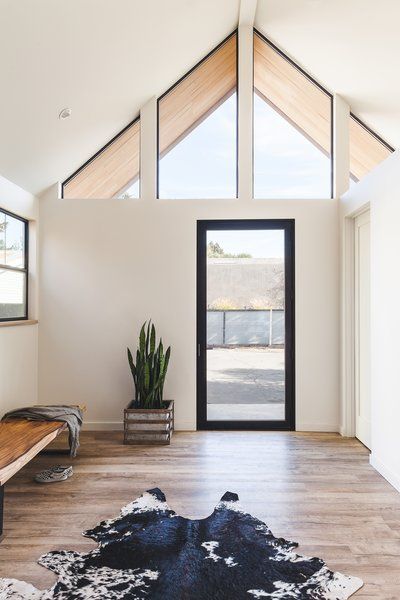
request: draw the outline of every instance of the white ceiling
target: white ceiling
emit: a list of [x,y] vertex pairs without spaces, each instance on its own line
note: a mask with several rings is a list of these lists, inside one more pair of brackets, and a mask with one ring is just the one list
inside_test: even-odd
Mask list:
[[[28,190],[37,193],[71,173],[109,139],[137,115],[139,108],[150,98],[163,92],[237,26],[240,0],[0,0],[0,174]],[[63,121],[58,119],[59,111],[65,107],[72,108],[72,117]]]
[[[0,69],[1,77],[0,112],[0,173],[27,190],[38,193],[58,180],[63,180],[136,115],[140,107],[150,98],[163,92],[237,26],[240,0],[0,0]],[[398,75],[398,25],[400,21],[400,2],[395,0],[259,0],[255,25],[329,89],[343,95],[350,103],[353,111],[396,147],[400,145],[400,79]],[[63,121],[57,117],[63,107],[72,108],[72,117]]]
[[400,0],[258,0],[256,27],[283,50],[330,91],[342,95],[350,105],[352,111],[395,147],[400,146],[400,78],[398,72],[400,53],[399,41],[400,13]]

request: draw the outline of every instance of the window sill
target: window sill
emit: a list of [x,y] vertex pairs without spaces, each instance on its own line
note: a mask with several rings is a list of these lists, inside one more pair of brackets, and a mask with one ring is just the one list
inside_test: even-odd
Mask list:
[[38,320],[30,319],[26,319],[28,320],[24,320],[6,321],[0,322],[0,328],[2,327],[15,326],[29,325],[33,325],[38,323]]

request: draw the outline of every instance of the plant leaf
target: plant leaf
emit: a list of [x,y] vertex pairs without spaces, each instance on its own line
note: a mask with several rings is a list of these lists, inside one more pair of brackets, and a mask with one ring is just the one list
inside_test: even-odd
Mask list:
[[145,348],[145,338],[146,340],[145,332],[145,328],[146,322],[145,322],[142,327],[140,332],[139,341],[139,345],[140,353],[143,354],[144,354]]
[[155,349],[156,337],[156,333],[154,323],[151,328],[150,347],[150,352],[153,353],[154,353]]
[[130,367],[134,380],[136,379],[136,367],[133,361],[132,353],[131,352],[129,348],[127,348],[128,360]]
[[171,352],[171,347],[169,346],[166,352],[165,357],[165,373],[166,373],[168,366],[170,358]]
[[149,354],[149,350],[150,334],[151,321],[150,319],[147,325],[146,338],[146,356],[150,355]]
[[146,395],[147,393],[149,388],[150,378],[150,372],[149,365],[146,361],[144,368],[144,388]]

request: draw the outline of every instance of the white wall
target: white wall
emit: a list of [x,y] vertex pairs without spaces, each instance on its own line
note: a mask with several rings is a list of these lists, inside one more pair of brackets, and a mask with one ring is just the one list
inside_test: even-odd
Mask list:
[[36,404],[37,400],[38,332],[38,325],[0,327],[0,416],[7,411],[18,407]]
[[[0,327],[0,413],[24,405],[35,404],[37,400],[38,341],[38,325],[19,325],[15,326]],[[31,220],[30,227],[30,280],[29,317],[37,318],[37,306],[36,295],[37,289],[35,285],[37,277],[36,260],[37,212],[38,208],[37,201],[33,195],[0,176],[0,207]]]
[[400,413],[399,390],[399,353],[398,349],[400,336],[400,282],[397,265],[400,254],[400,237],[399,233],[400,213],[400,153],[397,151],[369,174],[356,186],[343,197],[342,209],[344,214],[351,214],[369,203],[371,211],[371,343],[372,348],[371,363],[372,445],[371,464],[400,491],[400,440],[399,431]]
[[196,223],[198,219],[292,218],[296,219],[296,428],[306,430],[338,431],[339,421],[339,282],[338,204],[337,200],[293,201],[270,201],[252,200],[252,26],[242,24],[239,29],[239,173],[239,200],[156,200],[156,98],[150,99],[141,111],[141,182],[142,198],[138,200],[59,200],[56,185],[41,200],[40,212],[41,228],[41,311],[39,353],[39,393],[41,403],[57,401],[87,403],[86,421],[94,428],[120,426],[123,408],[133,396],[133,386],[126,358],[126,345],[135,346],[141,324],[151,316],[165,342],[172,345],[171,365],[166,384],[166,396],[176,400],[176,426],[182,429],[194,429],[196,410]]
[[176,400],[177,428],[195,429],[196,391],[196,219],[228,218],[296,218],[296,297],[297,429],[338,431],[338,311],[338,222],[336,201],[270,201],[238,200],[196,201],[192,200],[166,201],[148,198],[139,200],[59,200],[54,187],[41,201],[40,212],[41,238],[40,260],[41,268],[41,307],[39,357],[39,389],[41,402],[86,403],[88,408],[86,418],[92,427],[108,427],[121,422],[123,408],[132,397],[133,388],[126,357],[126,345],[135,346],[140,326],[145,319],[152,318],[165,342],[172,345],[172,359],[166,387],[166,395]]

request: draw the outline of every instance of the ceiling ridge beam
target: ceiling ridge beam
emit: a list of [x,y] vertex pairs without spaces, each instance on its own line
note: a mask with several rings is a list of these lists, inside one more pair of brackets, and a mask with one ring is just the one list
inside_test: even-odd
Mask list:
[[257,0],[240,0],[239,21],[239,26],[243,25],[247,25],[253,27],[254,25],[257,6]]

